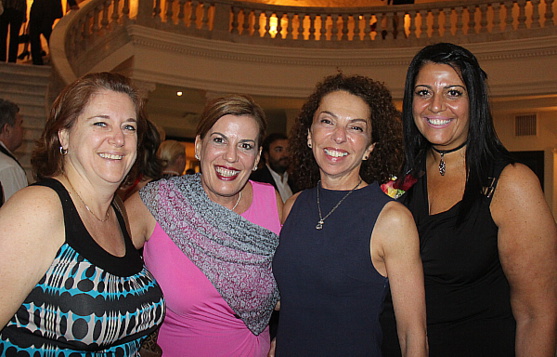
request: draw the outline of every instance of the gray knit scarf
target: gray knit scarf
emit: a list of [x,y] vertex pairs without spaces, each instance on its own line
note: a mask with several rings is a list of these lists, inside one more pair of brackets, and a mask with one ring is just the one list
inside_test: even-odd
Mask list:
[[278,235],[245,219],[232,211],[209,199],[201,184],[201,174],[196,174],[160,180],[149,184],[140,191],[140,197],[161,227],[190,260],[203,272],[235,313],[239,316],[254,335],[259,335],[265,328],[279,296],[277,287],[271,269],[272,259],[278,243]]

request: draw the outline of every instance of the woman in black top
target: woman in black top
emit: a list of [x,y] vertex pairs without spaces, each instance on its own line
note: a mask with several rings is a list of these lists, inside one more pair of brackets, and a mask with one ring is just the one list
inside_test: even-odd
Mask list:
[[[421,253],[424,269],[430,357],[555,356],[557,321],[557,229],[536,176],[524,165],[515,163],[497,137],[494,129],[487,96],[486,75],[472,53],[462,47],[446,43],[441,43],[423,48],[411,62],[407,75],[403,107],[403,120],[405,147],[405,164],[403,170],[419,180],[401,199],[414,215],[420,236]],[[391,311],[387,308],[383,317],[385,334],[384,356],[397,356],[396,336],[392,333],[394,322]]]

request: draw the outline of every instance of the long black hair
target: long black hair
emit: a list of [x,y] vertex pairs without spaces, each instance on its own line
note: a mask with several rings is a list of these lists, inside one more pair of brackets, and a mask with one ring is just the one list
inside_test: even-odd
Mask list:
[[416,54],[408,68],[406,79],[403,103],[403,136],[405,151],[405,158],[400,181],[408,173],[415,177],[420,175],[427,152],[432,145],[419,131],[414,121],[412,108],[413,104],[415,82],[421,68],[428,63],[446,64],[452,67],[460,77],[467,89],[469,101],[469,125],[465,159],[467,176],[465,188],[459,218],[459,222],[464,218],[472,206],[480,196],[481,191],[486,181],[493,171],[495,163],[499,160],[506,162],[514,162],[509,153],[498,138],[494,126],[488,98],[487,75],[481,68],[477,59],[471,52],[460,46],[449,43],[438,43],[424,48]]

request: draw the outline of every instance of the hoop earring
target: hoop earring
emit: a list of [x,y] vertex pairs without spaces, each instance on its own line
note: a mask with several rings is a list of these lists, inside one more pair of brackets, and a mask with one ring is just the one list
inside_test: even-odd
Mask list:
[[367,156],[364,156],[363,160],[366,161],[369,159],[369,156],[365,155]]
[[64,156],[68,153],[68,150],[63,148],[64,147],[60,146],[59,149],[61,155]]
[[312,148],[312,144],[308,142],[307,144],[310,149]]
[[194,156],[199,162],[200,160],[200,158],[198,154],[196,152]]

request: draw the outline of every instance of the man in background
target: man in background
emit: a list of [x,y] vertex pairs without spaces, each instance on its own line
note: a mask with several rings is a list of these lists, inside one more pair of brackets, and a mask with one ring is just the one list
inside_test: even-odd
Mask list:
[[8,100],[0,99],[0,183],[3,190],[4,199],[1,203],[7,201],[16,191],[27,186],[28,182],[25,172],[17,160],[13,153],[18,148],[21,146],[23,139],[23,118],[19,112],[19,107],[14,103]]
[[298,191],[289,179],[288,173],[289,163],[288,140],[287,136],[281,133],[272,133],[265,138],[262,144],[262,149],[263,165],[251,175],[250,180],[272,184],[278,191],[283,201],[285,201],[294,193]]

